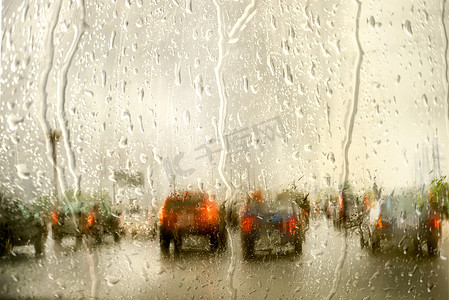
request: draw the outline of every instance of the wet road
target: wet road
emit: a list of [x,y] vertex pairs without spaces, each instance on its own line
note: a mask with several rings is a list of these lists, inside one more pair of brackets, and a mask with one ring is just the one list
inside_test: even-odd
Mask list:
[[244,261],[241,254],[239,234],[233,233],[233,249],[229,247],[224,253],[216,254],[207,251],[206,240],[199,243],[193,239],[186,242],[186,248],[179,258],[161,259],[157,240],[125,239],[115,245],[110,238],[95,251],[90,252],[85,248],[76,252],[70,250],[70,240],[66,241],[60,254],[56,255],[50,239],[47,246],[46,259],[34,260],[32,247],[19,247],[15,249],[15,255],[0,259],[0,298],[42,298],[85,299],[92,296],[104,299],[166,299],[229,299],[233,294],[238,299],[325,299],[331,296],[336,299],[449,299],[449,261],[445,258],[449,255],[448,222],[444,224],[444,237],[440,255],[435,257],[424,256],[419,258],[400,252],[391,246],[374,255],[367,250],[360,250],[359,237],[355,232],[348,231],[345,238],[344,232],[335,230],[327,220],[320,218],[312,221],[303,249],[303,255],[297,256],[280,249],[271,253],[261,250],[253,261]]

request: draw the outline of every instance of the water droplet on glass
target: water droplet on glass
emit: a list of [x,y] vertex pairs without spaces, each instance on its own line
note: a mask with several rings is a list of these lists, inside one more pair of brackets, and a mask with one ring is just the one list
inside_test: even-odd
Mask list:
[[181,65],[180,63],[176,63],[175,66],[174,72],[175,78],[175,84],[178,86],[182,85],[181,84],[181,69],[180,65]]
[[196,95],[202,100],[202,95],[204,90],[203,79],[201,75],[197,75],[194,80],[194,82],[193,82]]
[[11,130],[15,130],[19,127],[17,126],[24,121],[24,118],[22,117],[17,117],[16,115],[10,114],[7,118],[7,122]]
[[410,36],[413,36],[412,26],[410,21],[408,20],[406,20],[404,24],[403,23],[402,27],[406,33]]
[[28,169],[27,165],[23,164],[17,164],[16,167],[18,175],[21,179],[29,179],[30,177],[30,171]]
[[121,149],[126,148],[126,147],[128,144],[128,138],[124,136],[121,136],[118,144]]
[[107,283],[109,286],[113,286],[117,284],[120,280],[118,277],[115,277],[110,275],[106,275],[105,278],[107,282]]
[[188,125],[190,124],[190,112],[187,110],[185,110],[183,114],[183,119],[185,124]]

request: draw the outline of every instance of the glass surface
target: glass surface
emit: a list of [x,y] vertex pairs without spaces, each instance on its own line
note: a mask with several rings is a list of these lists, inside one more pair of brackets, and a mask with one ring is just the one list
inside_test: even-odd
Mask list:
[[[183,299],[187,298],[276,299],[292,298],[313,299],[449,299],[448,183],[449,111],[449,1],[356,1],[236,0],[230,1],[166,0],[4,0],[1,5],[0,198],[0,298]],[[203,206],[194,229],[183,231],[181,225],[163,226],[168,217],[160,211],[167,197],[177,192],[204,192],[217,199],[218,206]],[[301,197],[294,201],[301,207],[297,220],[281,221],[259,213],[260,222],[242,216],[248,198],[271,204],[283,190]],[[379,205],[402,202],[389,211],[388,223]],[[270,224],[270,231],[259,228],[258,224]],[[260,236],[267,236],[269,242],[259,243]]]

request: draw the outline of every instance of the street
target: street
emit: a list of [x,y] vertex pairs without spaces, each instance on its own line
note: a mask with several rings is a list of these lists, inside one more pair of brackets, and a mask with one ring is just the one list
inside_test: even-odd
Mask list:
[[445,221],[443,241],[439,256],[417,258],[409,254],[404,254],[390,246],[383,247],[380,253],[373,254],[367,249],[360,250],[359,235],[349,229],[345,237],[344,231],[335,230],[331,222],[320,216],[311,221],[301,256],[294,255],[288,248],[258,251],[255,259],[248,261],[242,259],[239,233],[234,231],[231,235],[233,242],[224,253],[209,253],[206,240],[192,238],[184,242],[183,251],[179,257],[161,258],[158,240],[123,238],[119,244],[114,244],[112,238],[108,239],[98,248],[90,251],[84,246],[82,250],[76,252],[72,251],[72,240],[65,241],[57,254],[48,238],[45,259],[35,260],[32,246],[17,247],[12,255],[1,259],[0,274],[0,298],[83,299],[91,297],[106,299],[227,299],[234,297],[238,299],[325,299],[330,297],[337,299],[449,299],[448,226]]

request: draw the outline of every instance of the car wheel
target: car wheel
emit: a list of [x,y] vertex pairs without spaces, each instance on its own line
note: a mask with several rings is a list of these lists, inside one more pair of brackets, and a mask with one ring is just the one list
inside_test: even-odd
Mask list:
[[210,236],[210,247],[211,251],[217,251],[219,246],[219,238],[217,233],[215,233]]
[[81,248],[82,244],[82,236],[83,235],[79,234],[76,236],[75,245],[75,250],[79,250]]
[[435,235],[431,235],[427,240],[428,254],[431,256],[435,256],[438,252],[438,237]]
[[182,243],[182,237],[179,235],[175,235],[174,240],[174,252],[175,256],[179,256],[181,251]]
[[161,254],[165,256],[168,256],[169,253],[170,241],[171,240],[169,236],[162,230],[160,230],[160,242]]
[[39,229],[38,233],[35,238],[34,242],[35,256],[37,257],[41,257],[43,254],[44,247],[44,243],[45,237],[44,230],[40,229]]
[[254,252],[255,242],[254,237],[244,234],[246,235],[242,235],[242,248],[243,258],[245,259],[249,259],[254,257]]
[[113,231],[113,238],[115,243],[119,243],[121,238],[119,232],[115,231],[114,233]]
[[380,248],[380,240],[379,238],[375,238],[371,237],[370,239],[370,243],[371,249],[373,253],[377,252]]
[[298,255],[302,253],[302,245],[303,239],[300,237],[296,237],[294,243],[294,248],[295,254],[299,254]]
[[1,236],[0,237],[0,256],[8,255],[12,250],[13,246],[12,237],[12,235],[10,231],[7,230],[5,231],[0,232]]
[[219,232],[218,239],[219,250],[222,251],[226,250],[227,246],[227,232],[226,228],[224,228]]

